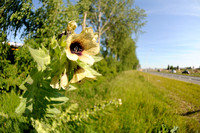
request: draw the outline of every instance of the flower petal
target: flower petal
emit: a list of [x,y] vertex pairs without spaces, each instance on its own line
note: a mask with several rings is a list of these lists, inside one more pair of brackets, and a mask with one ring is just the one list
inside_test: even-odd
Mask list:
[[63,89],[67,89],[66,88],[68,84],[68,78],[66,72],[63,76],[62,74],[61,81],[61,86]]
[[92,79],[97,78],[95,76],[90,73],[91,72],[83,69],[84,68],[79,68],[75,73],[73,77],[70,82],[73,83],[75,83],[87,77],[88,78],[94,78]]
[[100,49],[100,47],[98,43],[93,43],[89,44],[94,46],[89,48],[86,50],[85,51],[90,55],[95,55],[99,53]]
[[90,78],[95,79],[97,77],[93,75],[92,74],[90,71],[85,70],[85,74],[87,78]]
[[85,27],[85,31],[84,29],[76,39],[78,41],[82,42],[82,44],[84,48],[85,52],[86,50],[89,55],[94,55],[98,54],[100,50],[100,46],[99,43],[95,42],[97,41],[97,37],[98,37],[96,33],[93,33],[93,31],[91,27],[87,27],[86,29]]
[[92,57],[85,52],[83,51],[81,56],[79,56],[79,60],[86,63],[90,65],[94,65],[93,64],[95,61]]
[[59,78],[58,80],[57,76],[54,76],[51,81],[50,85],[53,89],[54,88],[58,89],[59,87]]
[[84,77],[85,79],[85,70],[81,68],[77,70],[73,76],[73,77],[70,82],[73,83],[75,83],[83,79]]
[[78,55],[74,54],[71,53],[70,49],[67,49],[65,50],[66,52],[67,59],[68,58],[71,60],[75,61],[80,57]]

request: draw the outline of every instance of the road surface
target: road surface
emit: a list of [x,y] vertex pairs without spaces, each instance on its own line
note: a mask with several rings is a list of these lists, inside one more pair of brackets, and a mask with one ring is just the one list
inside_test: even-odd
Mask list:
[[183,75],[173,74],[158,72],[147,72],[155,75],[157,75],[165,77],[174,79],[183,81],[192,83],[200,85],[200,77],[187,76]]

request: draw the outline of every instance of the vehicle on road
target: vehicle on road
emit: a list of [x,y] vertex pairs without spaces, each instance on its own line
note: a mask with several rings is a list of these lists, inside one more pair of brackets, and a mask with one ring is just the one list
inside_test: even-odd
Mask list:
[[191,73],[187,70],[186,70],[181,73],[183,74],[189,74]]
[[176,73],[176,70],[171,70],[171,73]]

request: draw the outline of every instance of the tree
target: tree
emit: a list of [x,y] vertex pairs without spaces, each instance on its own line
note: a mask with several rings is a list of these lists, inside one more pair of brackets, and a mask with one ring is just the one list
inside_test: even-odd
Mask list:
[[178,65],[177,68],[178,71],[180,69]]
[[7,35],[10,31],[14,32],[15,37],[17,33],[17,31],[18,31],[25,25],[29,23],[28,21],[30,18],[31,12],[32,14],[31,8],[32,10],[32,0],[4,0],[0,2],[0,29],[6,33]]
[[[69,2],[68,1],[68,6],[65,6],[65,5],[62,0],[50,0],[52,1],[44,0],[40,0],[41,3],[42,1],[42,6],[40,7],[36,10],[34,12],[32,15],[32,19],[27,26],[30,29],[27,31],[29,35],[28,41],[27,39],[26,42],[32,42],[28,44],[35,45],[43,43],[42,44],[47,48],[50,42],[50,38],[54,36],[54,35],[58,36],[61,32],[66,30],[67,23],[71,20],[79,21],[79,16],[78,12],[73,5]],[[34,41],[30,41],[33,39],[34,39]]]
[[[109,57],[114,58],[116,62],[120,61],[122,63],[123,58],[126,52],[127,47],[130,47],[129,51],[130,50],[134,50],[134,52],[128,52],[133,53],[132,56],[137,56],[134,54],[135,50],[135,42],[132,40],[131,44],[134,46],[130,46],[125,40],[129,40],[129,42],[132,35],[132,34],[137,35],[140,31],[140,28],[145,24],[144,19],[146,15],[143,10],[137,7],[136,8],[132,8],[134,2],[133,1],[125,0],[113,0],[115,1],[107,0],[92,0],[92,3],[89,10],[87,19],[93,27],[98,33],[98,42],[102,44],[102,53],[105,58],[109,56]],[[136,65],[137,67],[138,60],[133,60],[137,62]],[[137,38],[136,36],[134,37]]]
[[171,64],[170,69],[171,70],[175,69],[174,68]]
[[[46,43],[49,43],[47,39],[53,36],[53,35],[57,35],[63,31],[66,27],[67,23],[71,20],[79,21],[79,14],[77,9],[69,2],[68,1],[67,7],[63,2],[63,0],[38,0],[42,4],[38,9],[34,9],[34,4],[33,6],[32,0],[2,0],[4,1],[0,3],[0,17],[1,15],[0,23],[0,29],[6,33],[7,35],[10,31],[12,31],[16,37],[17,32],[23,27],[23,32],[22,36],[27,38],[30,39],[34,38],[39,43],[46,41]],[[39,41],[39,40],[36,38],[42,38],[44,39]]]
[[90,6],[92,2],[91,0],[79,0],[76,6],[78,10],[80,15],[80,18],[82,21],[81,20],[82,24],[82,30],[85,29],[86,25],[87,16],[90,9]]
[[128,37],[130,38],[127,38],[125,39],[123,44],[124,44],[123,52],[122,50],[121,52],[123,53],[119,54],[120,61],[121,63],[120,62],[120,66],[124,72],[124,70],[136,69],[139,63],[138,59],[137,58],[135,51],[136,48],[135,43],[132,38]]
[[167,70],[170,70],[170,65],[168,65]]
[[[105,34],[104,33],[112,28],[111,25],[116,25],[115,23],[119,20],[125,19],[126,18],[130,18],[129,23],[132,23],[132,26],[127,25],[127,27],[128,27],[136,32],[137,32],[142,25],[145,23],[141,22],[142,17],[146,16],[145,15],[144,12],[139,14],[133,14],[133,12],[136,13],[136,12],[139,13],[138,11],[142,11],[144,10],[140,10],[137,6],[135,10],[133,9],[132,8],[134,2],[129,0],[113,0],[115,1],[107,0],[92,0],[92,3],[90,7],[90,13],[88,17],[88,18],[94,29],[98,32],[99,40],[98,42],[100,42],[101,35]],[[134,22],[130,20],[134,18]],[[140,20],[140,24],[139,22]],[[111,7],[113,8],[110,8]]]

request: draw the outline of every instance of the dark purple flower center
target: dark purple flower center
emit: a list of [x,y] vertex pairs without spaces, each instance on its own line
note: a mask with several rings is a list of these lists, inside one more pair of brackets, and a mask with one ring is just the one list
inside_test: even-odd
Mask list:
[[80,44],[81,43],[75,42],[70,45],[70,49],[71,53],[75,54],[80,55],[82,54],[83,48]]

